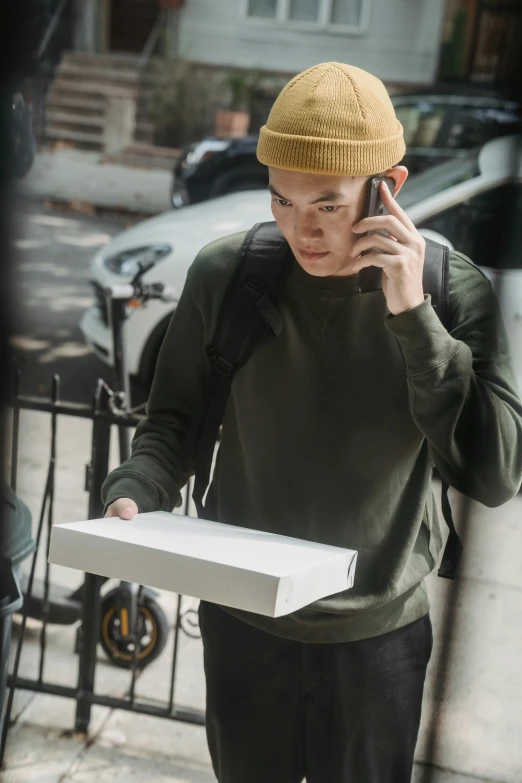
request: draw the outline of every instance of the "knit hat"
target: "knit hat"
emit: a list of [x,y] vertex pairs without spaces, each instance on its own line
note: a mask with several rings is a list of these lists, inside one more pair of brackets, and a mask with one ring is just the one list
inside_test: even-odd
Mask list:
[[315,66],[294,77],[283,89],[274,104],[265,126],[261,128],[257,151],[258,160],[265,165],[293,171],[344,176],[367,176],[383,172],[399,162],[405,153],[402,124],[397,120],[388,92],[380,80],[362,69],[341,63],[327,62]]

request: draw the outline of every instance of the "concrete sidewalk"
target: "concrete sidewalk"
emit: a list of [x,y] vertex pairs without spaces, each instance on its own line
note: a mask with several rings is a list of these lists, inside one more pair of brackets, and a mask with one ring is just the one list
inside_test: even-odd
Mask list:
[[102,154],[69,148],[57,148],[41,151],[37,154],[32,168],[26,178],[17,183],[17,191],[26,197],[42,200],[66,202],[76,202],[102,208],[129,211],[144,214],[156,214],[170,209],[170,190],[172,182],[172,172],[128,166],[105,162]]
[[[522,586],[522,496],[499,509],[489,509],[473,503],[472,537],[465,551],[453,638],[452,662],[444,690],[435,682],[437,668],[449,639],[443,637],[443,614],[446,601],[455,602],[455,584],[432,575],[428,581],[435,645],[426,688],[414,783],[520,783],[522,720],[520,697],[522,690],[522,668],[519,661],[522,644],[521,590]],[[72,735],[75,703],[63,698],[17,692],[14,724],[9,734],[4,783],[96,783],[130,780],[137,783],[210,783],[214,780],[203,728],[107,708],[94,708],[89,738]],[[83,485],[85,464],[89,458],[91,422],[60,416],[58,435],[55,523],[86,518],[87,498]],[[50,422],[48,414],[22,411],[18,493],[30,506],[35,524],[38,519],[48,457]],[[182,636],[175,700],[178,705],[203,708],[205,696],[201,641]],[[49,627],[45,681],[75,686],[77,674],[73,627]],[[173,634],[166,650],[141,676],[136,687],[139,698],[164,701],[168,688]],[[122,695],[129,691],[130,674],[109,664],[100,648],[95,690],[103,694]],[[33,620],[28,631],[20,675],[36,677],[40,625]],[[52,580],[71,587],[78,586],[82,576],[74,570],[52,567]],[[431,756],[428,741],[435,708],[442,708],[437,748]],[[160,603],[173,621],[176,596],[161,592]],[[117,437],[113,437],[112,465],[117,463]],[[428,763],[438,767],[431,778]],[[39,574],[43,574],[43,556],[38,563]]]

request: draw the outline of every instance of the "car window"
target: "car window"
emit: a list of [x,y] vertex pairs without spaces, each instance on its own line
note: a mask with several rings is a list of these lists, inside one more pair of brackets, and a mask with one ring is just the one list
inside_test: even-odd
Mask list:
[[522,268],[522,224],[520,217],[522,206],[522,181],[503,184],[476,195],[422,222],[417,228],[426,228],[436,231],[451,241],[455,249],[467,255],[476,265],[493,268]]
[[471,153],[465,153],[466,157],[458,158],[435,166],[421,173],[413,175],[407,179],[402,189],[398,195],[398,202],[405,209],[415,205],[426,199],[462,182],[467,181],[479,175],[478,160],[478,151]]
[[435,143],[443,121],[446,107],[441,104],[433,102],[428,99],[420,99],[414,103],[399,105],[395,106],[396,115],[403,127],[406,147],[432,147]]
[[469,149],[483,144],[490,140],[499,136],[520,131],[520,119],[515,112],[508,109],[466,106],[462,106],[455,109],[454,117],[446,139],[446,146],[455,149]]

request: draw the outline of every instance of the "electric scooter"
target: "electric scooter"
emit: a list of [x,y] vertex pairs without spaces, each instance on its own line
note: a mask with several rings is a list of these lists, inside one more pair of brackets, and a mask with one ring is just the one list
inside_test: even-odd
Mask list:
[[[158,594],[155,590],[121,580],[119,585],[101,596],[101,613],[100,642],[105,653],[114,665],[125,668],[132,668],[135,655],[137,666],[142,670],[160,655],[166,644],[169,631],[168,619],[156,599]],[[124,337],[124,323],[129,313],[129,308],[144,307],[149,300],[174,301],[174,292],[166,289],[162,284],[142,284],[142,276],[154,266],[153,262],[146,265],[139,265],[139,270],[130,282],[105,289],[109,326],[111,330],[113,350],[115,387],[110,396],[111,413],[122,416],[130,412],[130,382],[126,363]],[[22,577],[22,590],[28,617],[40,620],[46,619],[50,624],[71,625],[81,620],[84,584],[73,590],[49,583],[45,602],[45,581],[34,579],[31,594],[27,595],[27,577]],[[130,455],[130,435],[128,426],[123,425],[118,428],[120,460],[124,461]],[[80,653],[82,638],[82,625],[77,628],[75,652]],[[89,465],[87,465],[86,490],[89,486]],[[136,655],[135,627],[138,647]],[[104,578],[101,583],[106,583],[108,579]]]

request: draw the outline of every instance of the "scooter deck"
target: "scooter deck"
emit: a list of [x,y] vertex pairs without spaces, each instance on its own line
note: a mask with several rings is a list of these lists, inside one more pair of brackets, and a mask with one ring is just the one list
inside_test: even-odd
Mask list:
[[[81,619],[81,601],[74,597],[75,590],[57,584],[49,584],[48,603],[49,607],[47,621],[52,624],[69,625]],[[34,578],[31,594],[27,599],[28,578],[25,574],[22,578],[22,591],[24,595],[24,602],[28,608],[28,616],[35,619],[43,620],[44,589],[44,580]]]

